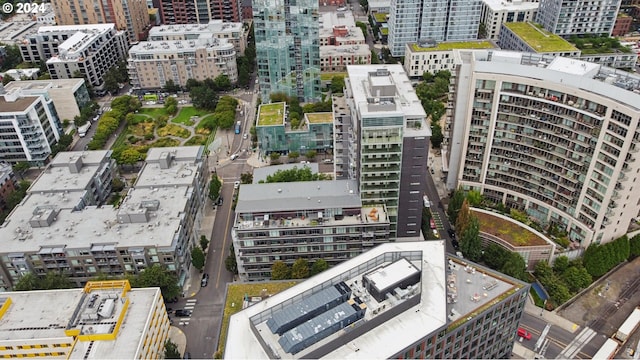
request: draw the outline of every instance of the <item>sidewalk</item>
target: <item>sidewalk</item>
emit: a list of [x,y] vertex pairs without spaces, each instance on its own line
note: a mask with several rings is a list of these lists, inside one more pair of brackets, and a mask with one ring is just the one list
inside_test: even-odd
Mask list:
[[180,354],[184,355],[186,349],[187,341],[186,336],[182,330],[174,326],[170,326],[169,332],[168,334],[169,340],[174,343],[177,347]]
[[532,301],[530,297],[528,297],[525,306],[525,312],[530,315],[533,315],[541,317],[548,323],[559,327],[563,329],[572,333],[576,333],[580,326],[567,319],[562,317],[555,312],[551,311],[544,310],[536,306]]
[[443,180],[445,176],[442,171],[442,157],[440,154],[440,150],[431,148],[429,154],[429,159],[428,165],[429,171],[433,171],[431,175],[441,200],[443,200],[443,204],[448,203],[449,192],[446,187],[445,181]]
[[[216,214],[216,209],[213,209],[212,201],[207,196],[204,208],[204,212],[198,237],[198,243],[195,245],[199,246],[200,235],[205,235],[211,244],[212,239],[210,237],[213,231]],[[195,267],[191,266],[188,277],[183,286],[183,297],[187,298],[195,296],[198,292],[200,290],[201,274]],[[207,253],[208,255],[209,247],[207,249]]]

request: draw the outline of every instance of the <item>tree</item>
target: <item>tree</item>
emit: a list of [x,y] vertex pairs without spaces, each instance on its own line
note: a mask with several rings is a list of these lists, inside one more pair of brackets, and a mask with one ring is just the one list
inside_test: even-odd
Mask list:
[[485,264],[492,269],[496,270],[500,270],[503,266],[507,258],[507,254],[509,251],[498,245],[494,243],[490,243],[487,247],[484,248],[484,253],[482,258]]
[[294,263],[292,266],[291,271],[291,278],[296,279],[303,279],[308,277],[309,275],[309,266],[308,261],[302,258],[298,258]]
[[238,274],[237,264],[236,259],[234,254],[229,254],[225,260],[225,267],[228,271],[233,273],[234,274]]
[[13,290],[18,291],[24,291],[39,290],[39,280],[38,276],[33,273],[29,272],[21,276],[18,282],[14,285]]
[[479,190],[471,190],[466,194],[466,198],[469,203],[470,207],[477,207],[481,205],[483,201],[483,197]]
[[456,232],[460,237],[464,233],[467,227],[470,223],[472,216],[469,206],[468,202],[465,198],[459,211],[458,216],[455,223],[456,225]]
[[4,71],[15,68],[23,61],[20,48],[18,45],[12,44],[13,45],[0,43],[0,46],[4,46],[5,54],[3,61],[0,64],[0,71]]
[[310,161],[313,161],[317,155],[317,152],[314,150],[310,150],[305,153],[305,157]]
[[503,265],[499,270],[503,273],[518,279],[523,280],[527,280],[526,271],[527,266],[525,262],[521,255],[515,252],[508,251],[506,259]]
[[582,266],[573,266],[568,268],[563,272],[561,276],[565,283],[568,287],[571,292],[577,292],[587,287],[591,284],[592,280],[591,276],[586,269]]
[[478,39],[485,39],[487,36],[487,27],[485,23],[483,22],[482,21],[479,25],[478,32]]
[[218,101],[218,97],[214,89],[204,86],[198,86],[190,89],[190,96],[192,100],[193,105],[198,109],[207,110],[215,110]]
[[318,274],[328,269],[329,266],[327,262],[323,259],[319,259],[313,263],[310,270],[310,276],[313,276]]
[[166,267],[159,264],[155,264],[145,269],[136,276],[130,278],[131,286],[136,288],[147,287],[160,287],[162,295],[164,299],[173,299],[178,297],[182,293],[181,289],[178,285],[178,280],[175,274],[168,270]]
[[33,273],[27,273],[21,277],[14,287],[14,291],[46,290],[55,289],[68,289],[74,287],[67,275],[54,271],[49,271],[43,278]]
[[201,235],[200,240],[200,247],[201,247],[203,252],[206,251],[207,248],[209,244],[209,241],[205,235]]
[[275,152],[273,152],[269,155],[272,163],[278,163],[280,156],[280,154]]
[[432,130],[432,134],[430,139],[432,146],[436,149],[440,148],[441,145],[444,139],[444,135],[443,135],[441,126],[437,123],[432,123],[431,128]]
[[214,200],[218,198],[222,184],[220,180],[217,175],[213,175],[209,185],[209,199]]
[[128,147],[121,152],[118,161],[119,164],[128,165],[133,165],[142,160],[142,154],[136,149],[132,147]]
[[288,158],[294,162],[299,158],[300,154],[298,151],[292,151],[288,153]]
[[164,108],[168,114],[173,115],[177,113],[178,108],[178,104],[177,100],[173,97],[168,97],[165,101]]
[[310,166],[295,166],[291,169],[285,170],[279,170],[272,174],[267,176],[264,182],[268,183],[291,182],[306,181],[329,180],[324,174],[312,173]]
[[272,266],[271,273],[271,279],[274,280],[279,280],[290,279],[291,277],[291,271],[288,265],[282,261],[280,260],[276,260]]
[[164,358],[167,359],[181,359],[182,357],[177,347],[177,345],[170,340],[166,340],[164,346]]
[[378,54],[375,50],[372,49],[371,52],[371,64],[380,64],[380,60]]
[[630,246],[630,257],[635,257],[639,255],[640,255],[640,234],[634,236],[629,240]]
[[223,90],[225,91],[231,89],[232,86],[230,81],[227,75],[218,75],[214,80],[215,86],[217,90]]
[[16,80],[10,75],[5,74],[2,79],[2,85],[6,85],[11,82]]
[[564,273],[569,267],[569,261],[568,257],[564,256],[560,256],[555,259],[555,260],[553,264],[553,271],[559,274]]
[[468,224],[464,229],[461,235],[460,240],[460,248],[465,257],[466,257],[473,261],[479,261],[482,255],[482,248],[481,241],[479,235],[479,224],[478,220],[475,216],[471,216],[470,220]]
[[253,181],[253,174],[249,172],[245,173],[242,173],[240,177],[241,183],[244,184],[251,184]]
[[344,76],[334,76],[332,79],[330,87],[332,94],[340,94],[342,93],[345,86]]
[[28,170],[29,170],[31,166],[28,162],[24,161],[22,161],[13,165],[13,171],[19,175],[21,179],[24,179],[24,173]]
[[165,83],[164,90],[169,93],[177,93],[177,92],[181,91],[181,87],[177,84],[171,79],[168,79]]
[[202,271],[205,263],[205,255],[201,248],[199,247],[194,247],[191,252],[191,261],[193,266],[200,271]]
[[454,192],[449,202],[447,209],[447,215],[450,221],[455,225],[458,216],[458,212],[459,212],[465,198],[464,192],[461,188],[457,188]]

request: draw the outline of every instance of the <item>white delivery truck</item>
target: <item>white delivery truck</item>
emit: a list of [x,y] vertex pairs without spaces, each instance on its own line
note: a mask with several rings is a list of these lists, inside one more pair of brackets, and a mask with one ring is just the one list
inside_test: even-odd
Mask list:
[[91,126],[91,122],[89,121],[83,125],[78,128],[78,133],[80,137],[82,137],[86,136],[86,134]]

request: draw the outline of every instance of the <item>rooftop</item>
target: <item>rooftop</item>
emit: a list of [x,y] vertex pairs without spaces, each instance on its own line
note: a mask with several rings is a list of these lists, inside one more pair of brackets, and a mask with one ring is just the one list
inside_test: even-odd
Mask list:
[[[0,304],[10,302],[7,311],[0,316],[0,341],[6,343],[12,341],[20,342],[26,340],[33,341],[39,339],[46,341],[59,339],[58,343],[73,343],[69,358],[85,358],[86,352],[91,351],[91,358],[134,358],[143,340],[142,336],[149,316],[160,296],[160,288],[131,289],[126,281],[91,282],[83,289],[51,290],[14,292],[5,292],[0,295]],[[74,342],[73,331],[78,331],[78,339],[87,339]],[[104,336],[103,339],[92,341],[87,338]],[[104,339],[113,336],[114,340]]]
[[221,20],[212,20],[206,24],[186,24],[166,25],[154,26],[149,31],[149,39],[153,41],[155,37],[178,36],[183,36],[187,34],[225,33],[234,32],[243,32],[243,24],[240,22],[224,22]]
[[483,0],[482,2],[488,6],[492,11],[516,11],[537,10],[539,7],[539,3],[537,2],[517,0],[514,1],[510,0]]
[[387,17],[390,15],[386,13],[377,12],[379,13],[375,13],[374,18],[375,16],[375,20],[379,23],[386,23],[387,21]]
[[[209,49],[213,48],[226,49],[233,49],[233,44],[226,39],[219,39],[212,36],[204,37],[202,36],[197,39],[193,40],[152,41],[143,41],[133,46],[129,50],[130,56],[135,59],[137,55],[146,54],[171,54],[176,53],[192,52],[196,49]],[[151,59],[141,58],[147,60]]]
[[84,79],[78,78],[74,78],[72,79],[57,79],[35,80],[12,81],[5,86],[6,91],[16,88],[22,89],[21,90],[26,93],[40,93],[45,91],[49,92],[54,91],[60,91],[65,92],[74,91],[84,83]]
[[38,96],[19,96],[15,101],[11,101],[10,95],[0,95],[0,113],[19,113],[23,112],[33,105],[40,97]]
[[[238,358],[267,359],[275,355],[282,359],[307,358],[359,359],[388,358],[427,335],[469,320],[487,306],[499,301],[502,297],[524,287],[523,283],[465,262],[457,258],[445,256],[445,245],[443,241],[399,242],[380,245],[365,253],[331,268],[303,282],[247,308],[231,317],[224,358],[234,359]],[[364,321],[356,320],[354,326],[360,326],[361,335],[340,330],[292,355],[278,344],[287,343],[292,339],[280,342],[281,337],[271,331],[266,324],[274,313],[292,304],[296,304],[333,285],[338,285],[343,281],[351,291],[345,304],[362,303],[358,308],[365,309]],[[385,298],[378,301],[362,281],[365,273],[378,280],[375,289],[383,289],[386,285],[388,290],[381,294]],[[419,275],[418,282],[403,288],[391,288],[400,281],[415,274],[416,268]],[[334,341],[338,347],[323,353],[320,347]],[[373,326],[373,318],[379,318],[380,326]],[[264,343],[270,344],[269,349],[262,348]],[[306,338],[314,335],[302,333]],[[393,270],[398,266],[401,271]]]
[[430,47],[424,47],[417,43],[409,43],[408,45],[413,52],[421,52],[442,51],[446,51],[456,49],[492,49],[497,47],[493,42],[484,40],[485,41],[475,41],[453,42],[438,43],[436,46]]
[[540,53],[553,52],[563,52],[578,51],[578,49],[573,45],[559,36],[554,34],[535,24],[527,22],[513,22],[509,23],[502,23],[506,27],[519,37],[530,47],[535,51]]
[[351,44],[347,45],[328,45],[320,46],[320,51],[321,57],[326,56],[349,56],[347,57],[356,56],[364,56],[371,55],[370,50],[367,45],[354,45]]
[[[201,162],[204,155],[204,148],[199,146],[188,146],[184,147],[150,148],[145,159],[145,164],[138,177],[135,184],[136,188],[148,187],[152,188],[157,187],[184,186],[189,186],[194,183],[198,168],[201,166]],[[164,161],[165,157],[169,162]],[[165,168],[165,164],[169,164]]]
[[88,189],[90,181],[100,169],[103,161],[108,161],[106,158],[110,156],[111,150],[98,150],[94,151],[59,152],[50,164],[39,176],[33,183],[28,191],[31,193],[44,193],[81,191]]
[[509,243],[514,246],[532,246],[547,245],[547,241],[536,234],[527,226],[514,220],[509,221],[500,216],[492,214],[486,211],[479,212],[481,211],[472,210],[474,215],[478,218],[480,231],[486,233],[493,235]]
[[311,181],[280,183],[246,184],[241,186],[236,209],[237,214],[248,212],[270,212],[311,209],[358,208],[362,206],[356,182],[351,180],[337,180],[333,181]]
[[284,164],[261,167],[255,168],[253,172],[253,184],[258,184],[262,180],[266,180],[267,176],[272,175],[278,171],[290,170],[296,168],[309,167],[314,174],[319,172],[319,168],[318,163],[301,164],[295,163],[289,164]]
[[39,28],[42,25],[34,21],[20,21],[14,16],[10,22],[6,22],[0,21],[0,43],[10,44],[13,43],[19,44],[26,38],[37,33]]
[[263,126],[284,125],[285,119],[285,107],[287,105],[283,102],[278,102],[280,103],[262,104],[259,107],[257,121],[257,126]]
[[305,116],[310,124],[331,123],[333,123],[333,114],[332,112],[329,112],[325,113],[306,113]]

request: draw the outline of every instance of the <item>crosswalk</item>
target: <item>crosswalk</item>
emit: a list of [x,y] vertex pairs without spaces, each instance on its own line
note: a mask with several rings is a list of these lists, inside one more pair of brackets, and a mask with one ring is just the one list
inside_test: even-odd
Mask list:
[[184,310],[188,310],[191,314],[187,317],[181,317],[180,320],[179,325],[184,326],[188,325],[190,321],[192,313],[195,308],[197,301],[197,299],[189,299],[188,301],[187,299],[185,306],[184,305]]
[[443,222],[438,212],[434,211],[433,210],[432,214],[435,225],[436,223],[436,228],[441,231],[444,231],[445,229],[443,225]]
[[586,344],[590,342],[592,338],[596,336],[597,333],[593,330],[587,327],[585,327],[567,346],[555,359],[570,359],[574,358]]

